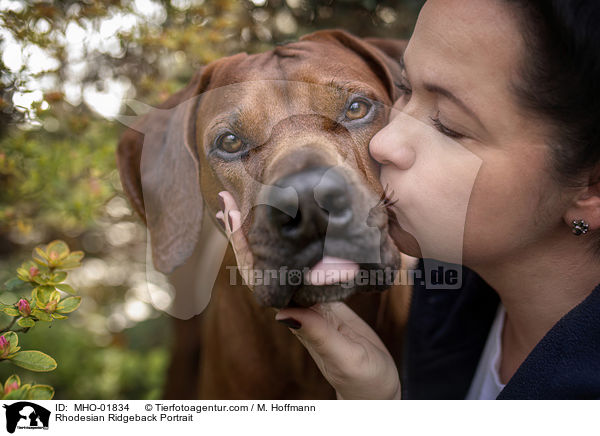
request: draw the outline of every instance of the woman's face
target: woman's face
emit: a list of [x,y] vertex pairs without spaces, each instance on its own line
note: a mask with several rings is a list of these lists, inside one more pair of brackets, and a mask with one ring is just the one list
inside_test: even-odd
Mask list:
[[404,78],[400,86],[406,94],[394,104],[389,125],[372,138],[370,149],[372,156],[382,164],[381,182],[393,190],[396,201],[394,208],[401,229],[397,244],[409,254],[472,265],[512,259],[516,253],[523,254],[565,230],[563,218],[568,202],[566,193],[552,178],[549,162],[550,150],[545,141],[546,126],[522,109],[511,86],[519,79],[519,67],[526,54],[515,12],[502,0],[429,0],[423,8],[403,58]]

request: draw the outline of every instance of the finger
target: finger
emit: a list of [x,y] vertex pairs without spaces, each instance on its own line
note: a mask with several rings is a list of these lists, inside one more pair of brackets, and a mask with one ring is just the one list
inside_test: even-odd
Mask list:
[[238,265],[246,267],[252,267],[252,257],[247,240],[241,229],[241,213],[236,210],[230,210],[227,217],[229,229],[231,233],[228,235],[238,261]]
[[299,322],[302,327],[291,330],[307,348],[315,360],[321,360],[333,362],[346,360],[349,354],[355,352],[356,342],[356,337],[338,315],[338,308],[334,305],[320,304],[307,309],[293,308],[282,309],[276,315],[275,319],[279,320],[291,318]]
[[308,326],[311,327],[313,320],[309,313],[305,312],[308,310],[317,314],[331,324],[331,328],[338,329],[345,325],[362,334],[364,333],[370,340],[374,341],[378,340],[377,336],[367,324],[353,311],[345,304],[339,302],[333,302],[314,305],[308,309],[296,308],[288,308],[282,309],[276,319],[281,319],[288,316],[299,321],[305,320],[309,322]]
[[236,210],[231,210],[228,215],[230,227],[233,231],[230,236],[230,241],[232,245],[240,273],[247,286],[252,290],[254,284],[250,279],[254,276],[251,274],[253,266],[253,256],[251,252],[246,238],[241,229],[241,213]]
[[254,276],[250,273],[253,266],[253,257],[248,245],[247,239],[241,230],[242,222],[241,213],[232,195],[228,191],[221,191],[218,195],[222,198],[224,207],[223,216],[222,218],[225,224],[225,231],[234,251],[239,271],[246,285],[252,289],[253,285],[251,278]]
[[327,304],[322,304],[315,307],[315,310],[334,312],[341,325],[346,325],[355,334],[370,341],[374,345],[383,350],[387,349],[386,348],[382,341],[372,328],[348,306],[340,301]]
[[227,191],[222,191],[217,194],[220,198],[223,209],[222,211],[217,211],[216,218],[222,221],[224,226],[225,232],[228,239],[229,239],[231,234],[228,216],[229,209],[231,204],[225,200],[227,195]]
[[232,195],[232,194],[227,191],[222,191],[217,194],[222,198],[225,210],[225,211],[234,210],[238,210],[239,212],[239,208],[235,200]]
[[[241,227],[241,213],[232,195],[227,191],[222,191],[217,194],[221,198],[224,209],[225,210],[217,212],[216,217],[224,222],[226,236],[231,240],[232,235],[235,231]],[[231,212],[235,212],[234,211],[238,213],[235,216],[235,222],[236,226],[234,228],[234,223],[232,219]]]
[[226,229],[225,221],[224,212],[220,210],[216,213],[215,217],[224,225],[222,226]]

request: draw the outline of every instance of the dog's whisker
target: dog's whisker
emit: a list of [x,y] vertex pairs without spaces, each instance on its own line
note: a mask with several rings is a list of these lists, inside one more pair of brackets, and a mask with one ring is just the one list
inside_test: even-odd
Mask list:
[[376,208],[381,208],[385,209],[386,213],[390,214],[389,213],[391,209],[398,201],[393,190],[390,189],[388,184],[386,184],[375,207]]

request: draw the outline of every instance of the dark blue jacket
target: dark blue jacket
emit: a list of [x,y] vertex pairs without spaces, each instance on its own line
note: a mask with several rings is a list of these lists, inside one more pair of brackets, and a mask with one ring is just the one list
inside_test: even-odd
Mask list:
[[[408,324],[406,331],[402,373],[403,399],[464,399],[470,386],[499,304],[499,297],[492,288],[473,272],[462,267],[462,288],[457,290],[428,290],[424,283],[415,283]],[[586,299],[566,315],[546,334],[523,363],[500,394],[497,399],[600,399],[600,284]],[[423,260],[418,266],[423,270]]]

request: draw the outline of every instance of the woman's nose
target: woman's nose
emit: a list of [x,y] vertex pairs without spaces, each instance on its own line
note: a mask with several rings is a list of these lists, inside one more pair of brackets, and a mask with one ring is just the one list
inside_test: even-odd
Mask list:
[[402,129],[402,124],[401,119],[404,115],[400,114],[391,122],[374,136],[370,141],[369,150],[372,157],[382,165],[393,165],[399,169],[404,170],[411,168],[416,159],[416,150],[411,144],[412,141],[408,129]]

